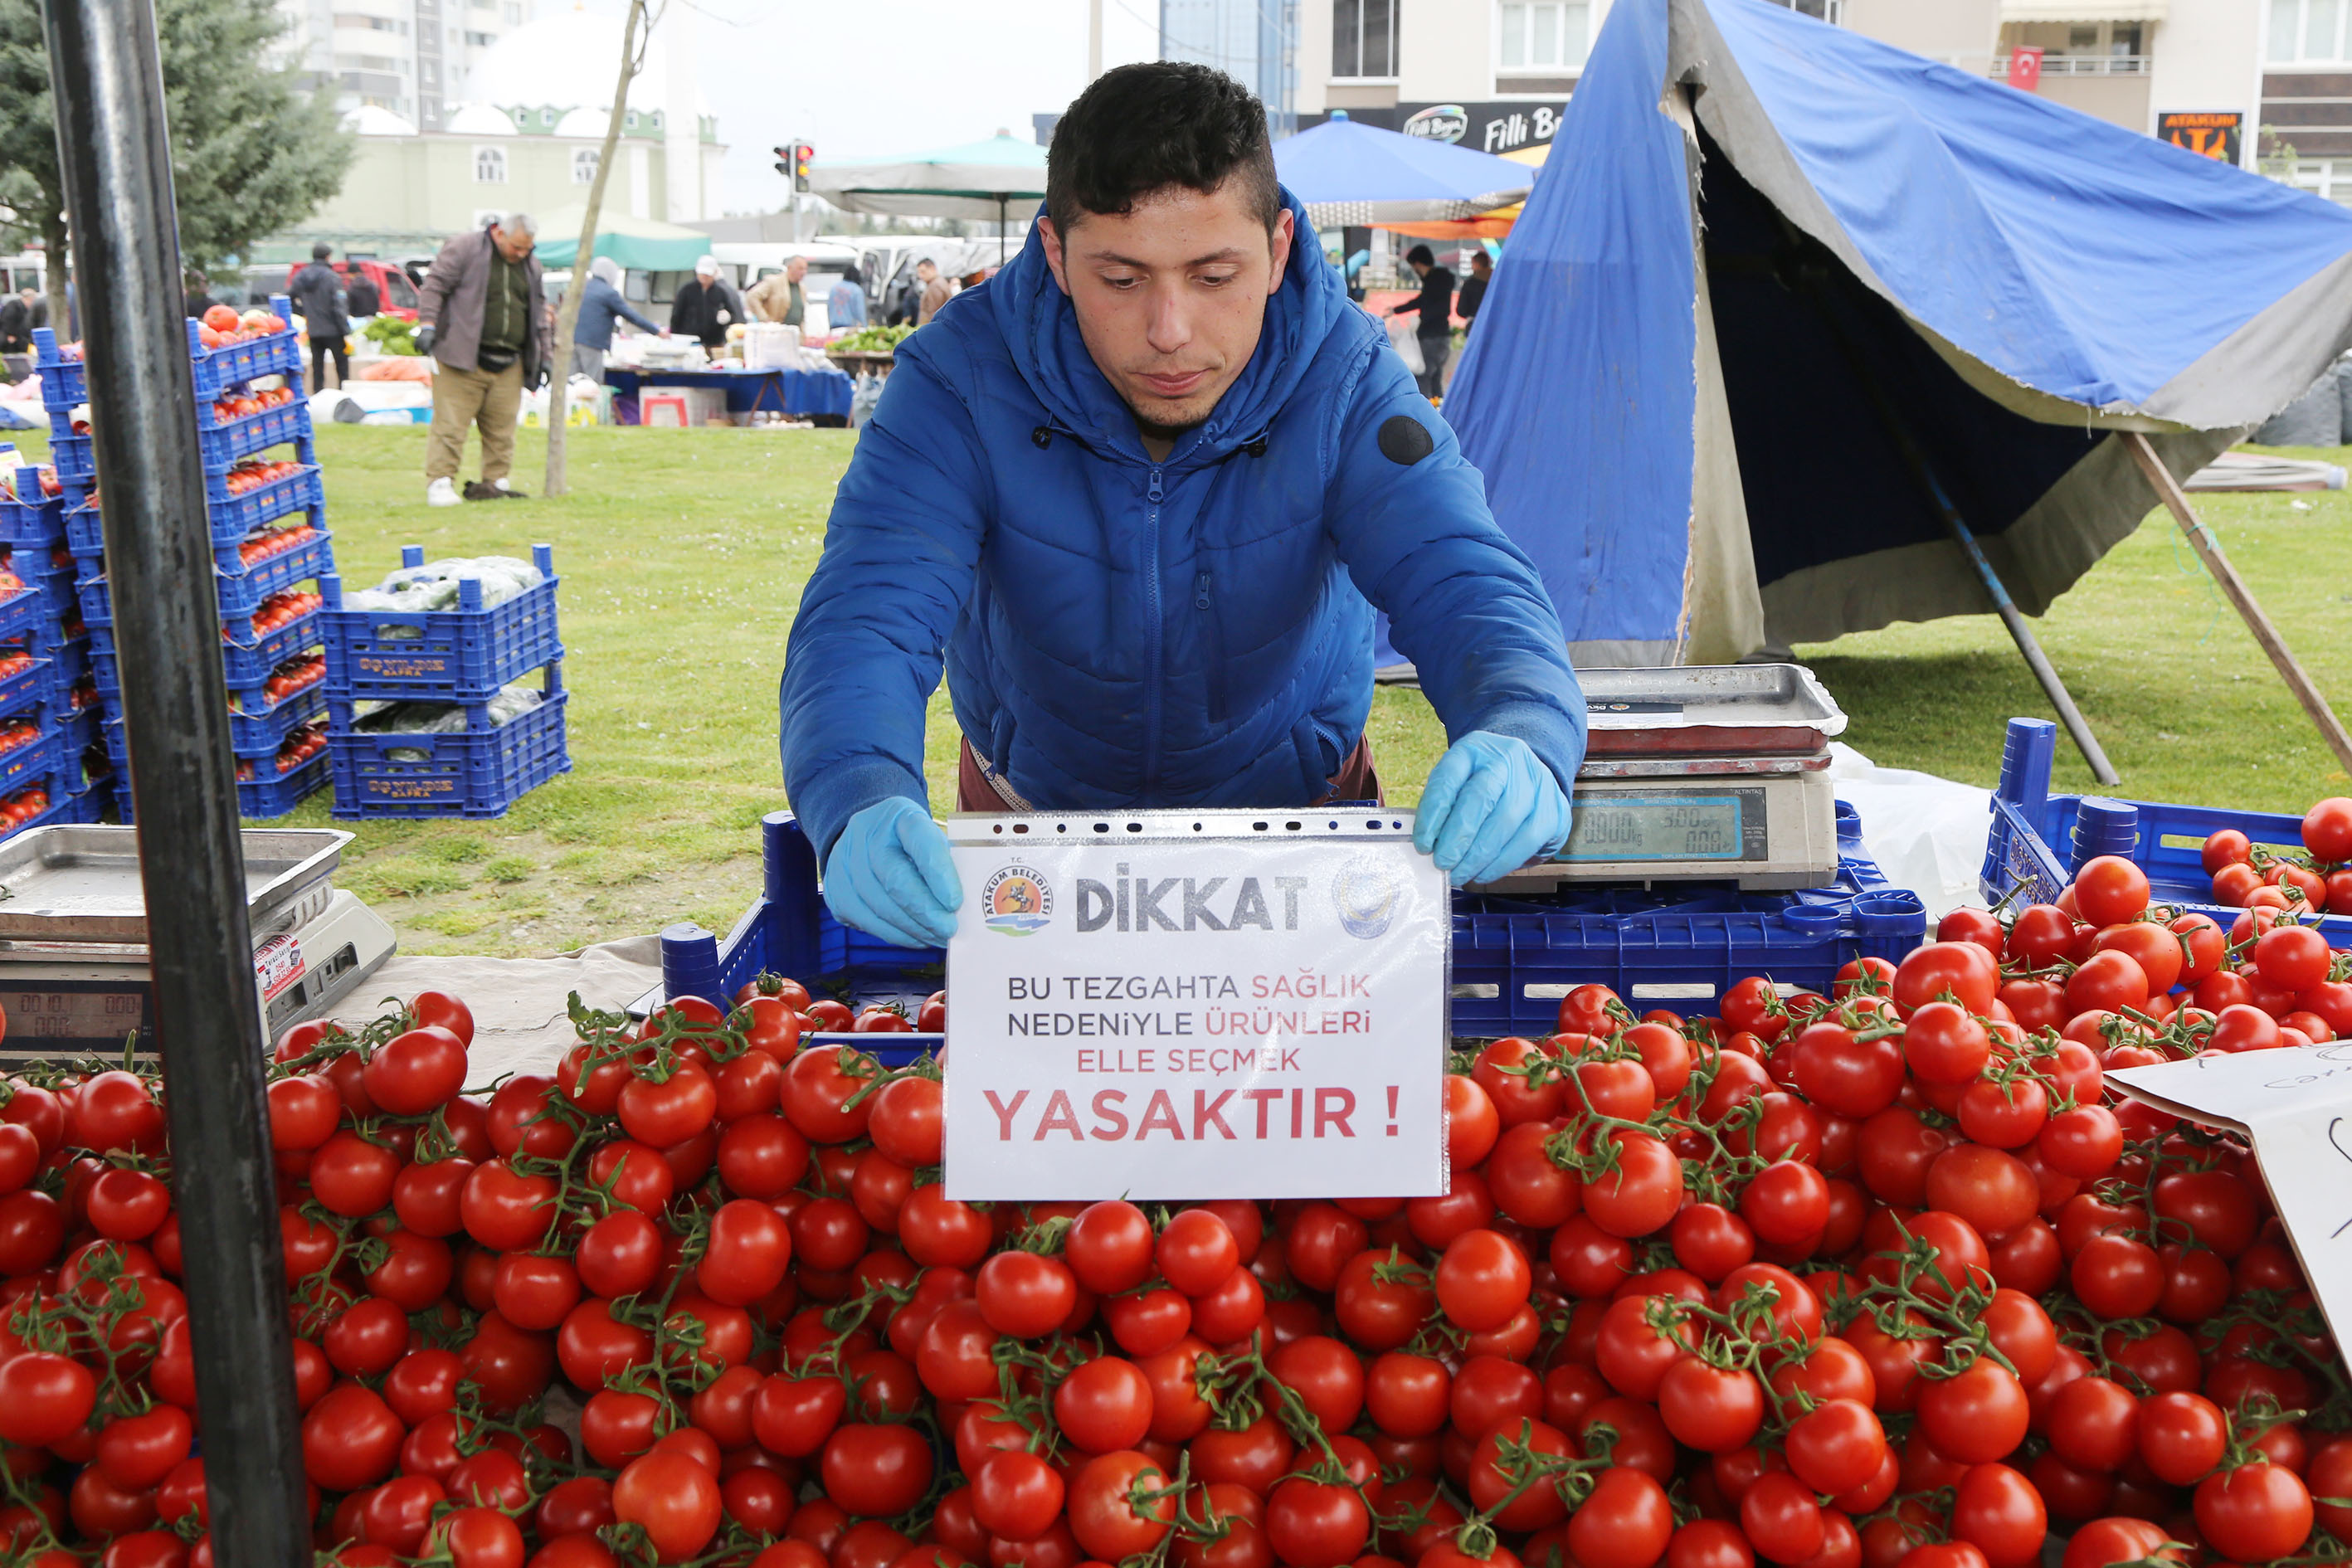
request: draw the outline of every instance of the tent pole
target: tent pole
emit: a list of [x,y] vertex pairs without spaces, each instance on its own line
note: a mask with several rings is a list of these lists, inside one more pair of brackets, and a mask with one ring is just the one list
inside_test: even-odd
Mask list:
[[1000,211],[1000,268],[1005,263],[1007,247],[1007,216],[1008,196],[1001,193],[998,197]]
[[2196,552],[2318,731],[2342,767],[2352,773],[2352,739],[2228,560],[2218,539],[2203,525],[2174,476],[2166,468],[2143,433],[2125,430],[2118,436],[2152,486],[2159,500],[2169,510]]

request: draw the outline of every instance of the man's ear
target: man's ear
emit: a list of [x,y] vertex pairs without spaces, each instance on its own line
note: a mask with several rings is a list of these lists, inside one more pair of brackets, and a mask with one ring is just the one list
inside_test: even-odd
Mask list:
[[1270,294],[1281,286],[1294,245],[1295,220],[1293,211],[1286,206],[1279,214],[1271,237],[1273,252],[1268,290]]
[[1050,271],[1066,298],[1072,294],[1067,279],[1064,239],[1050,218],[1041,216],[1035,220]]

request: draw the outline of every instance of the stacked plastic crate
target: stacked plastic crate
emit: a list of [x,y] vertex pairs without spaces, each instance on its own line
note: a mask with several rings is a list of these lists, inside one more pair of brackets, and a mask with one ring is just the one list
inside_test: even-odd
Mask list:
[[[497,604],[487,604],[479,577],[460,575],[455,607],[423,612],[346,607],[339,578],[324,579],[330,749],[335,786],[333,814],[338,817],[500,817],[519,797],[569,769],[555,577],[549,544],[531,547],[541,582]],[[501,694],[535,674],[538,701],[525,703]],[[404,568],[425,565],[420,546],[403,549]]]
[[21,587],[0,581],[0,837],[38,823],[95,821],[111,800],[109,761],[100,740],[100,700],[91,676],[90,644],[75,594],[73,561],[66,550],[63,488],[49,467],[20,466],[0,476],[0,549],[5,552],[5,570]]
[[[302,395],[300,342],[287,321],[289,300],[273,298],[276,329],[243,328],[214,348],[203,346],[198,321],[186,321],[197,408],[194,438],[201,447],[241,810],[249,817],[278,817],[328,783],[320,595],[310,585],[334,570],[309,407]],[[100,728],[113,770],[121,817],[131,820],[127,750],[120,707],[121,673],[116,655],[91,437],[77,412],[87,404],[87,379],[79,359],[45,331],[35,333],[45,402],[52,421],[52,452],[64,494],[64,540],[76,567],[75,592],[89,634],[92,673],[105,709]],[[275,376],[286,384],[267,389],[255,384]]]

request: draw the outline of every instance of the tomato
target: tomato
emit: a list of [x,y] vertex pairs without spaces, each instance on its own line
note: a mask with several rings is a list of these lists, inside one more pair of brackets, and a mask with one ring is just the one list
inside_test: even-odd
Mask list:
[[1076,1367],[1056,1386],[1052,1399],[1055,1419],[1066,1436],[1084,1452],[1105,1453],[1135,1447],[1148,1436],[1152,1415],[1152,1393],[1150,1382],[1135,1363],[1116,1356],[1102,1356]]
[[312,1191],[320,1204],[335,1215],[360,1219],[382,1210],[391,1202],[404,1161],[396,1151],[362,1137],[357,1131],[348,1130],[336,1132],[312,1152],[307,1173]]
[[894,1079],[874,1096],[867,1132],[887,1157],[912,1169],[939,1164],[943,1154],[942,1084],[929,1078],[909,1077]]
[[1642,1237],[1664,1227],[1683,1203],[1684,1186],[1681,1161],[1663,1141],[1646,1132],[1615,1129],[1604,1135],[1615,1147],[1615,1163],[1581,1189],[1582,1208],[1605,1233],[1627,1238]]
[[1601,1472],[1591,1492],[1568,1522],[1568,1541],[1574,1560],[1584,1568],[1647,1568],[1664,1556],[1674,1531],[1673,1510],[1661,1485],[1650,1476],[1634,1468],[1618,1468]]
[[1526,1304],[1533,1281],[1528,1259],[1515,1240],[1491,1229],[1474,1229],[1455,1237],[1446,1247],[1435,1268],[1433,1284],[1438,1302],[1451,1321],[1466,1331],[1479,1332],[1500,1327]]
[[1678,1442],[1706,1453],[1717,1453],[1748,1446],[1760,1430],[1765,1408],[1764,1392],[1753,1374],[1744,1370],[1722,1370],[1695,1358],[1684,1358],[1667,1368],[1657,1388],[1658,1412]]
[[82,1428],[95,1404],[98,1384],[89,1369],[63,1355],[26,1350],[0,1363],[0,1438],[26,1448],[59,1443]]
[[1115,1199],[1096,1203],[1076,1216],[1065,1238],[1066,1259],[1080,1285],[1097,1295],[1108,1297],[1133,1289],[1150,1276],[1154,1260],[1155,1239],[1150,1220],[1132,1204]]
[[674,1563],[697,1555],[717,1532],[722,1518],[722,1501],[718,1478],[698,1462],[675,1452],[654,1452],[631,1460],[613,1482],[612,1507],[617,1521],[642,1526],[659,1563]]
[[1501,1130],[1499,1112],[1484,1087],[1473,1077],[1450,1073],[1445,1081],[1444,1111],[1450,1165],[1454,1169],[1467,1172],[1481,1163],[1490,1152]]
[[1874,1115],[1894,1102],[1903,1084],[1906,1051],[1900,1037],[1884,1036],[1862,1040],[1853,1030],[1830,1020],[1812,1023],[1798,1035],[1794,1042],[1793,1077],[1796,1086],[1815,1106],[1856,1119]]
[[[331,1391],[310,1408],[303,1418],[302,1432],[305,1471],[324,1490],[348,1492],[383,1479],[396,1461],[404,1431],[398,1417],[377,1394],[358,1384],[344,1384]],[[0,1368],[0,1379],[17,1363]]]
[[2125,857],[2107,855],[2089,859],[2075,872],[2073,888],[2077,910],[2084,921],[2096,927],[2113,926],[2135,920],[2148,907],[2149,885],[2145,872]]
[[1066,1487],[1060,1474],[1044,1459],[1021,1448],[992,1451],[978,1467],[971,1479],[972,1509],[980,1524],[1000,1538],[1030,1542],[1045,1534],[1061,1513]]
[[709,1126],[717,1112],[718,1092],[709,1074],[694,1060],[680,1058],[666,1079],[659,1081],[635,1075],[621,1089],[615,1105],[623,1129],[631,1139],[656,1149],[666,1149],[691,1139]]
[[1794,1420],[1788,1429],[1785,1449],[1791,1472],[1805,1485],[1817,1492],[1836,1495],[1854,1490],[1875,1477],[1889,1453],[1886,1438],[1874,1412],[1858,1400],[1851,1397],[1828,1400]]
[[1952,1512],[1953,1536],[1979,1549],[1990,1568],[2022,1568],[2039,1563],[2047,1529],[2047,1515],[2042,1496],[2023,1475],[2003,1464],[1975,1465],[1960,1479]]
[[467,1068],[466,1042],[449,1029],[435,1025],[425,1025],[395,1037],[372,1052],[362,1070],[362,1080],[370,1099],[384,1112],[404,1116],[424,1115],[453,1097],[462,1089]]
[[1098,1455],[1080,1468],[1067,1488],[1068,1522],[1072,1532],[1092,1560],[1112,1563],[1151,1550],[1169,1533],[1175,1515],[1171,1498],[1136,1502],[1136,1495],[1170,1486],[1164,1472],[1140,1451],[1122,1450]]
[[[995,1331],[1018,1339],[1037,1338],[1052,1331],[1068,1319],[1077,1301],[1077,1284],[1069,1268],[1061,1260],[1018,1250],[996,1253],[981,1267],[976,1279],[975,1299],[983,1318]],[[1034,1532],[1014,1539],[1030,1539]]]
[[2208,1477],[2197,1485],[2193,1497],[2193,1515],[2208,1546],[2235,1563],[2259,1563],[2290,1555],[2303,1546],[2310,1532],[2314,1516],[2313,1498],[2302,1480],[2284,1467],[2260,1460]]
[[1999,1461],[2015,1449],[2026,1434],[2029,1414],[2025,1392],[2015,1376],[1990,1358],[1980,1358],[1955,1376],[1922,1381],[1916,1399],[1920,1427],[1937,1452],[1963,1464],[1979,1464]]
[[740,1197],[721,1205],[711,1216],[706,1248],[695,1272],[698,1288],[711,1299],[726,1305],[743,1306],[766,1297],[782,1282],[792,1256],[792,1237],[787,1222],[768,1203]]
[[2302,841],[2316,860],[2332,865],[2352,860],[2352,799],[2329,796],[2312,806],[2302,820],[2301,832]]
[[2126,1009],[2140,1010],[2147,1006],[2152,989],[2150,976],[2128,952],[2111,949],[2095,953],[2066,980],[2065,995],[2068,1005],[2078,1013],[2096,1009],[2120,1013]]
[[813,1142],[845,1143],[866,1133],[877,1096],[862,1094],[870,1081],[860,1074],[870,1069],[871,1059],[845,1046],[801,1050],[787,1066],[782,1107],[788,1121]]
[[1175,1289],[1190,1297],[1202,1296],[1219,1286],[1240,1263],[1238,1244],[1223,1220],[1213,1214],[1198,1208],[1184,1210],[1172,1217],[1159,1237],[1153,1256],[1160,1273]]
[[2141,1317],[2152,1312],[2164,1292],[2164,1271],[2157,1252],[2144,1243],[2124,1235],[2107,1234],[2091,1237],[2075,1255],[2069,1268],[2069,1281],[2075,1293],[2095,1315],[2113,1319]]
[[[501,1160],[494,1159],[476,1166],[468,1176],[459,1203],[466,1230],[483,1246],[498,1250],[527,1249],[540,1242],[553,1221],[557,1184],[551,1176],[520,1174]],[[332,1148],[348,1135],[341,1134],[328,1147]],[[317,1183],[315,1156],[312,1184]]]

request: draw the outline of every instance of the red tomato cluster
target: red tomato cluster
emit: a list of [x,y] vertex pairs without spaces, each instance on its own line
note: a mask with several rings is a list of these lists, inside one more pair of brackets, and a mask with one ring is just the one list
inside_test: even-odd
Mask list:
[[268,530],[249,537],[238,545],[240,563],[249,565],[272,558],[295,549],[319,537],[320,531],[306,521],[290,527]]
[[58,496],[63,492],[53,465],[44,464],[37,467],[38,496],[28,499],[18,492],[14,470],[0,469],[0,491],[12,500],[29,504]]
[[[284,700],[322,681],[326,672],[323,651],[313,651],[292,657],[278,665],[263,686],[263,703],[256,711],[268,711]],[[242,711],[237,694],[232,693],[232,710]]]
[[20,674],[31,667],[33,660],[29,654],[15,647],[0,648],[0,680],[4,680]]
[[216,304],[207,309],[199,321],[198,338],[201,348],[209,350],[288,331],[288,321],[266,309],[256,307],[240,315],[233,307]]
[[2205,872],[2212,878],[2215,901],[2243,908],[2352,915],[2352,798],[2332,797],[2320,801],[2306,813],[2300,828],[2305,853],[2252,844],[2246,834],[2235,828],[2221,829],[2208,837],[2200,853]]
[[[938,1027],[945,1003],[860,1010],[769,975],[720,1007],[686,996],[642,1024],[574,1008],[580,1041],[553,1068],[465,1097],[471,1014],[436,994],[359,1034],[305,1025],[280,1042],[269,1098],[318,1542],[352,1568],[423,1558],[461,1568],[608,1568],[642,1562],[759,1568],[2033,1568],[2053,1531],[2069,1535],[2063,1568],[2341,1559],[2352,1524],[2352,1390],[2244,1143],[2108,1094],[2107,1068],[2319,1037],[2250,1001],[2204,1006],[2217,979],[2268,986],[2325,1028],[2339,960],[2315,980],[2291,918],[2230,934],[2151,905],[2135,868],[2091,862],[2058,905],[1953,914],[1905,961],[1850,963],[1828,997],[1744,979],[1707,1018],[1633,1013],[1603,986],[1572,991],[1549,1037],[1494,1040],[1456,1056],[1444,1083],[1452,1178],[1442,1196],[1276,1203],[969,1205],[945,1196],[938,1065],[886,1068],[861,1049],[805,1036]],[[110,1540],[101,1568],[206,1568],[189,1348],[152,1088],[128,1073],[26,1082],[0,1110],[0,1437],[19,1495],[0,1519],[21,1550]],[[578,1447],[539,1415],[551,1391],[576,1402]]]
[[[299,728],[282,744],[275,758],[273,770],[281,775],[299,768],[327,749],[327,726],[323,721]],[[250,763],[240,763],[239,778],[249,779],[253,777]]]
[[37,721],[22,717],[0,719],[0,755],[37,742],[43,737],[43,728]]
[[37,785],[11,794],[0,802],[0,837],[4,837],[46,813],[50,807],[50,798],[46,787]]
[[[257,639],[270,634],[321,607],[323,600],[320,594],[307,590],[284,590],[265,599],[251,617],[251,636]],[[224,641],[236,640],[231,629],[224,626]]]
[[253,458],[241,460],[230,469],[224,481],[230,495],[238,495],[303,472],[302,465],[290,460],[268,460]]
[[292,403],[296,395],[290,387],[282,386],[275,389],[247,390],[215,400],[213,405],[214,419],[217,425],[255,416],[264,410]]

